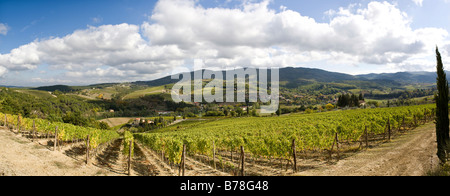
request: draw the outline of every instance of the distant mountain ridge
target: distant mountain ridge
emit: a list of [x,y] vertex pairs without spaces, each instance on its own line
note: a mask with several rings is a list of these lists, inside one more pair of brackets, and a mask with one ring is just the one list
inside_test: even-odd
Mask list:
[[[392,73],[372,74],[358,75],[359,78],[363,78],[371,80],[379,79],[386,80],[390,80],[402,83],[436,83],[436,78],[437,76],[435,72],[399,72],[397,73]],[[447,78],[449,78],[448,75],[448,71],[447,74]]]
[[[371,74],[353,75],[342,73],[326,71],[321,69],[307,68],[298,68],[288,67],[279,69],[280,78],[280,82],[285,82],[281,85],[290,88],[295,88],[299,86],[318,82],[321,83],[352,83],[352,81],[377,83],[379,85],[390,85],[395,86],[413,84],[432,84],[436,83],[436,72],[405,72],[391,73]],[[132,82],[130,84],[152,86],[158,86],[176,83],[180,80],[172,80],[170,75],[165,77],[149,81],[140,81]],[[64,85],[53,85],[55,86],[38,87],[37,90],[46,90],[50,91],[59,90],[63,92],[78,89]],[[88,86],[106,85],[108,84],[94,84]],[[191,76],[195,73],[191,72]]]
[[[404,84],[418,83],[431,84],[436,83],[436,72],[407,72],[372,74],[353,75],[342,73],[326,71],[326,70],[311,68],[298,68],[288,67],[286,68],[281,68],[279,72],[280,74],[280,81],[297,82],[308,81],[323,82],[327,83],[349,81],[355,80],[370,81],[375,81],[392,82]],[[133,84],[140,84],[152,86],[156,86],[168,84],[173,83],[178,81],[176,80],[172,80],[170,75],[162,78],[150,81],[141,81],[133,82]],[[191,76],[193,73],[191,71]]]

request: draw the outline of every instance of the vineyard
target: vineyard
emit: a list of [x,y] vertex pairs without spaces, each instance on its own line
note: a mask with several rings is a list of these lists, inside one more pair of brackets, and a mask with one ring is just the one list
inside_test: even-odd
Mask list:
[[[295,114],[277,117],[256,117],[201,120],[184,122],[146,133],[133,133],[126,131],[121,134],[115,131],[75,126],[70,124],[51,122],[46,120],[22,118],[21,116],[0,113],[0,125],[7,127],[15,133],[20,133],[31,140],[43,139],[52,141],[50,149],[56,150],[62,146],[82,146],[82,156],[86,155],[86,163],[95,156],[97,161],[95,165],[106,168],[117,173],[127,175],[133,173],[139,175],[291,175],[308,168],[308,163],[319,160],[329,163],[338,160],[362,149],[386,142],[422,124],[432,121],[434,117],[434,105],[402,107],[370,109],[348,110],[309,114]],[[78,147],[73,147],[65,152],[77,151]],[[120,159],[124,160],[119,164]]]
[[[247,164],[252,166],[260,164],[273,168],[275,162],[279,162],[282,169],[284,161],[286,171],[289,165],[296,165],[296,157],[311,158],[317,158],[317,155],[331,158],[333,153],[340,157],[339,152],[354,151],[370,145],[389,140],[393,137],[434,119],[434,105],[428,105],[418,106],[340,111],[310,114],[297,114],[288,116],[272,117],[236,118],[198,123],[191,123],[182,131],[178,131],[172,127],[158,131],[158,133],[152,133],[134,134],[135,139],[152,150],[158,153],[170,164],[179,165],[182,161],[182,157],[188,155],[199,159],[209,165],[219,165],[224,171],[228,170],[235,175],[238,169]],[[247,157],[247,161],[243,164],[242,157]],[[185,144],[186,155],[182,151]]]
[[119,134],[117,132],[108,130],[102,130],[93,128],[76,126],[71,124],[56,122],[52,122],[42,119],[37,119],[23,118],[20,116],[0,113],[0,124],[7,127],[11,130],[16,130],[31,139],[48,138],[54,138],[54,147],[60,146],[66,144],[71,144],[85,142],[85,145],[89,147],[87,150],[96,151],[98,147],[106,144],[115,139],[119,138]]

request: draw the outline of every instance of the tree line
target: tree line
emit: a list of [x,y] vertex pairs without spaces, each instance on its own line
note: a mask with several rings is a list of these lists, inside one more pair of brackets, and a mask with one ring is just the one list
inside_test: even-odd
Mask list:
[[360,105],[360,101],[364,101],[364,97],[362,93],[358,96],[353,94],[345,94],[341,95],[338,97],[337,106],[342,107],[359,107]]

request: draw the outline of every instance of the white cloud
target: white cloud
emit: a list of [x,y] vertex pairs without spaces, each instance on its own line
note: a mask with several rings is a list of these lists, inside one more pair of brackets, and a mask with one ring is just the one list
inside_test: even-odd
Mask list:
[[103,22],[103,18],[99,16],[98,17],[94,17],[91,19],[94,24],[97,24]]
[[[208,54],[210,58],[235,60],[247,57],[247,62],[252,62],[263,57],[275,58],[269,49],[275,47],[286,50],[292,55],[299,53],[311,51],[322,52],[326,57],[331,52],[341,53],[356,56],[359,63],[379,64],[394,63],[399,63],[412,56],[424,52],[427,47],[436,43],[431,41],[441,41],[448,36],[444,29],[430,28],[413,30],[410,25],[412,21],[405,12],[398,9],[395,4],[391,4],[387,2],[369,2],[366,8],[356,4],[337,10],[331,10],[326,13],[330,18],[330,23],[320,23],[311,18],[291,10],[283,9],[279,12],[268,8],[268,1],[263,1],[259,3],[246,3],[239,9],[215,8],[204,8],[191,1],[175,1],[160,0],[156,6],[151,17],[152,23],[144,23],[143,32],[152,43],[160,45],[169,44],[177,45],[194,55],[199,54]],[[266,51],[263,56],[261,49]],[[254,53],[259,53],[256,59]],[[435,35],[439,35],[435,38],[431,38]],[[422,32],[427,31],[428,35]]]
[[138,26],[129,24],[90,26],[86,29],[78,30],[69,35],[38,40],[19,47],[6,54],[0,54],[0,66],[10,70],[32,70],[45,63],[52,70],[65,70],[64,77],[84,82],[92,82],[146,80],[154,79],[196,58],[203,59],[207,67],[222,68],[249,66],[288,66],[307,65],[313,62],[321,62],[351,66],[366,64],[386,66],[394,70],[428,69],[430,53],[430,48],[434,48],[437,43],[448,43],[448,33],[445,29],[431,28],[412,29],[412,19],[395,5],[387,2],[371,2],[364,6],[356,3],[337,10],[330,10],[325,13],[330,19],[328,23],[323,23],[285,7],[275,10],[270,9],[268,0],[259,2],[247,1],[235,8],[204,8],[193,0],[160,0],[156,5],[149,20]]
[[6,67],[7,69],[14,70],[18,71],[23,70],[35,69],[41,63],[39,51],[37,50],[38,42],[34,42],[27,44],[19,47],[19,48],[14,49],[8,54],[3,54],[5,55],[0,54],[0,66]]
[[2,23],[0,23],[0,34],[3,35],[7,35],[7,33],[9,29],[7,25]]
[[78,71],[95,69],[102,66],[109,66],[125,70],[130,69],[138,70],[144,73],[154,73],[158,72],[158,64],[169,64],[175,60],[179,60],[183,53],[175,45],[153,46],[149,45],[139,34],[139,26],[126,24],[118,25],[106,25],[98,27],[90,27],[85,30],[78,30],[71,34],[61,38],[59,37],[36,41],[13,50],[8,54],[0,55],[0,64],[5,65],[8,69],[17,70],[25,70],[34,69],[41,64],[48,64],[51,69],[74,70]]
[[8,71],[5,67],[0,66],[0,77],[3,77]]
[[423,0],[412,0],[416,5],[422,7],[423,4]]

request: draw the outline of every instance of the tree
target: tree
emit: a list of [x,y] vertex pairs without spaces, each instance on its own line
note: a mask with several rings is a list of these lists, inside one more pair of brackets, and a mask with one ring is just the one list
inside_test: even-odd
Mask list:
[[442,60],[438,48],[436,48],[437,66],[437,84],[438,92],[435,96],[436,102],[436,135],[438,144],[437,149],[438,150],[437,155],[442,163],[445,163],[447,154],[449,151],[448,146],[450,138],[449,137],[449,125],[448,98],[449,94],[448,83],[444,70]]
[[328,111],[330,111],[334,109],[334,105],[333,105],[330,103],[329,103],[325,106]]
[[353,107],[358,107],[360,106],[358,97],[356,95],[352,94],[350,100],[351,98],[350,102],[350,106]]
[[61,119],[65,122],[63,123],[68,123],[79,126],[85,126],[85,127],[89,126],[89,120],[86,118],[82,116],[80,112],[69,112]]
[[337,106],[342,107],[348,107],[346,106],[353,107],[358,107],[360,106],[359,101],[359,97],[353,94],[351,96],[348,94],[344,94],[346,95],[340,95],[338,99]]
[[98,127],[100,129],[106,130],[109,129],[109,125],[107,123],[103,122],[99,122]]
[[236,116],[236,112],[232,110],[231,112],[230,110],[230,114],[233,118],[234,117]]
[[340,95],[338,99],[337,106],[341,107],[345,107],[350,105],[350,96],[347,94],[343,95]]
[[235,111],[238,116],[242,116],[242,115],[244,112],[242,108],[241,107],[237,107],[236,106]]
[[310,114],[314,113],[314,110],[313,110],[309,108],[308,107],[305,111],[305,114]]
[[363,94],[361,92],[359,95],[359,100],[365,101],[363,100],[365,100]]
[[224,115],[227,116],[229,115],[229,111],[227,107],[225,107],[223,111]]
[[257,117],[255,116],[257,116],[257,111],[254,107],[251,112],[251,116]]
[[249,111],[250,113],[249,108],[249,102],[247,102],[247,109],[246,107],[247,112],[247,116],[251,115],[250,114]]

